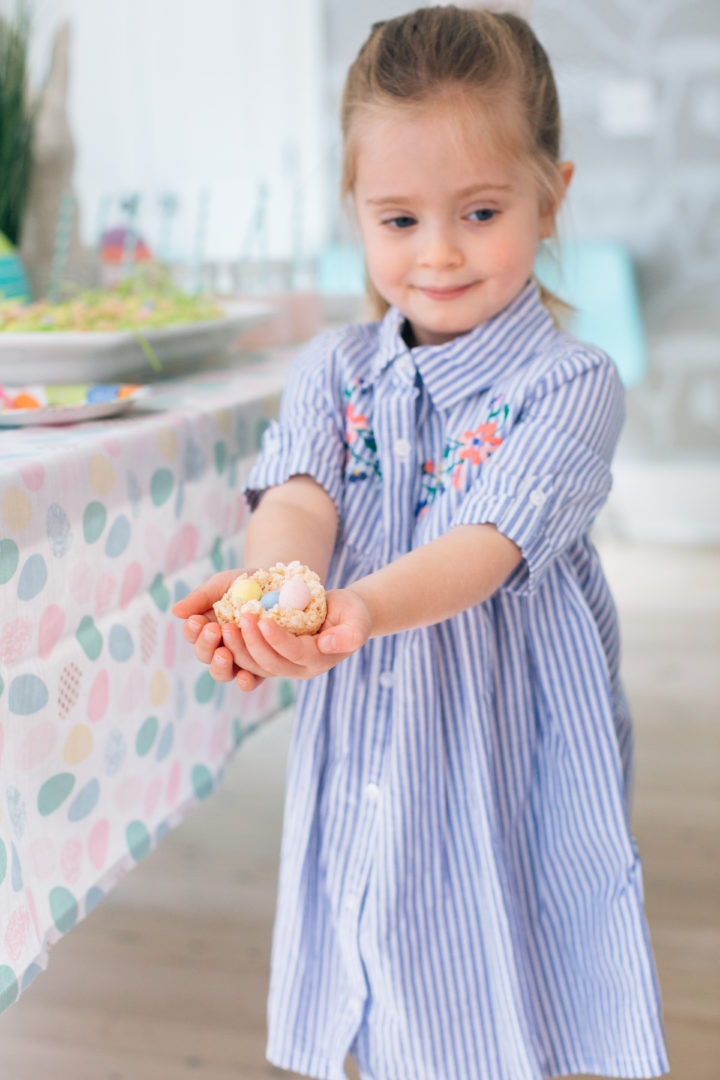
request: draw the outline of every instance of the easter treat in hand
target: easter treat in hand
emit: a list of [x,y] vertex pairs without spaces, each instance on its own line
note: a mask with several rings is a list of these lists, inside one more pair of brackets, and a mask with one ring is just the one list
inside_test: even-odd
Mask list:
[[238,624],[241,614],[269,615],[287,631],[299,635],[316,633],[325,621],[327,609],[324,589],[317,574],[296,560],[286,565],[279,562],[268,570],[259,570],[250,575],[244,573],[238,576],[222,598],[213,605],[214,611],[220,625],[230,622]]

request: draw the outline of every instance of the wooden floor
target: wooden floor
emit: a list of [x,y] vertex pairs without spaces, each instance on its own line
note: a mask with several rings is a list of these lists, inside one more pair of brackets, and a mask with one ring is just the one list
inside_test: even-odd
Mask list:
[[[264,1016],[279,840],[283,776],[289,721],[287,714],[250,739],[233,764],[220,790],[157,848],[96,910],[53,949],[49,968],[0,1020],[0,1079],[5,1080],[259,1080],[292,1076],[264,1062]],[[629,546],[603,543],[602,552],[623,620],[625,680],[636,718],[638,759],[634,827],[644,861],[647,909],[658,964],[674,1080],[720,1080],[720,683],[719,550]]]

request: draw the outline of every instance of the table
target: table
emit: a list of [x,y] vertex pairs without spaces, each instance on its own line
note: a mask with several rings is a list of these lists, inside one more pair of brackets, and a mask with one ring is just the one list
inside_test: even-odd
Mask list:
[[240,489],[262,434],[278,407],[288,357],[277,356],[236,368],[160,383],[126,416],[60,428],[38,427],[0,430],[0,1011],[10,1006],[46,965],[49,947],[83,918],[195,803],[211,794],[233,752],[256,726],[293,699],[291,683],[272,679],[246,697],[231,684],[217,684],[196,660],[169,608],[212,572],[239,564],[246,510]]

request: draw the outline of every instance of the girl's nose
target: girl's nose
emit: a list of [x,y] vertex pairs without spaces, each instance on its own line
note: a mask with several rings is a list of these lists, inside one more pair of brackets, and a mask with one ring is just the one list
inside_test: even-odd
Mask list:
[[462,252],[453,235],[452,231],[446,228],[439,227],[437,228],[429,229],[423,234],[418,253],[418,260],[421,265],[436,269],[461,265],[463,258]]

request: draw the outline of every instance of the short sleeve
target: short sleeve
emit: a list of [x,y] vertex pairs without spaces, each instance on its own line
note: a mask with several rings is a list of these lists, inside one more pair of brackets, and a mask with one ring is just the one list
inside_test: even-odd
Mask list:
[[549,565],[568,545],[586,534],[609,494],[612,482],[610,464],[624,418],[624,391],[613,362],[600,351],[580,346],[564,357],[531,387],[510,433],[495,453],[483,465],[478,479],[467,492],[453,516],[452,524],[491,523],[520,547],[524,558],[502,587],[520,595],[535,591]]
[[317,481],[333,500],[340,515],[342,507],[342,484],[345,452],[341,414],[333,401],[331,369],[332,334],[323,334],[312,340],[293,361],[282,398],[278,420],[272,421],[263,436],[259,455],[245,481],[244,492],[250,508],[254,509],[261,493],[269,487],[281,484],[294,475],[307,474]]

